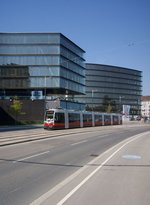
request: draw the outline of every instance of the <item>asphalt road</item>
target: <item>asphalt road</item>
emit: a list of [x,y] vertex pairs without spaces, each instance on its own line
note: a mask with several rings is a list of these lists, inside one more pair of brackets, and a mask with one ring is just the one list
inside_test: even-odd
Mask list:
[[[150,139],[149,140],[150,133],[137,135],[149,131],[150,131],[150,126],[120,126],[102,128],[88,128],[81,132],[77,129],[66,131],[59,131],[58,137],[51,137],[40,140],[0,147],[0,205],[34,205],[42,204],[46,205],[77,204],[85,204],[89,205],[98,204],[115,204],[126,204],[139,205],[137,204],[149,205],[150,197],[150,184],[149,175],[150,157],[149,153]],[[35,135],[41,134],[43,130],[36,129],[34,132]],[[44,132],[45,137],[51,136],[51,132]],[[15,132],[9,132],[9,137],[17,135]],[[26,130],[26,136],[30,135],[31,131]]]

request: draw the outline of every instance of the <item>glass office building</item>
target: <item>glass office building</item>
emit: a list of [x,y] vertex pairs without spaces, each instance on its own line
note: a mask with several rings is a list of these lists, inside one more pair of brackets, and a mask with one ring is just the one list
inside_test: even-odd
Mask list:
[[106,96],[118,107],[118,112],[119,110],[121,105],[130,105],[132,109],[132,110],[136,110],[140,108],[140,101],[142,93],[142,72],[137,70],[119,67],[115,66],[96,64],[88,64],[90,63],[86,64],[86,93],[85,97],[84,95],[76,98],[80,100],[80,101],[85,102],[88,108],[95,110],[99,110],[103,104],[104,100],[105,95]]
[[1,98],[5,98],[16,95],[22,97],[30,97],[33,95],[37,95],[37,97],[41,98],[45,95],[55,95],[59,94],[66,95],[76,95],[85,93],[85,72],[84,53],[86,52],[70,40],[60,33],[0,33],[0,94]]

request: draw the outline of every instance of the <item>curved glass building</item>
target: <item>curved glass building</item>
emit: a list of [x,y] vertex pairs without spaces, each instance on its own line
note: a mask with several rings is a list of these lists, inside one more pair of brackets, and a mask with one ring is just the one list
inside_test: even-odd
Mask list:
[[85,102],[87,106],[87,109],[95,110],[96,111],[100,110],[104,103],[104,99],[110,100],[112,105],[113,103],[117,109],[117,111],[121,111],[122,107],[122,105],[130,105],[132,109],[132,114],[136,114],[139,112],[140,106],[140,101],[142,93],[142,72],[137,70],[120,67],[108,65],[96,64],[91,64],[87,63],[86,66],[86,95],[84,96],[80,96],[80,101]]

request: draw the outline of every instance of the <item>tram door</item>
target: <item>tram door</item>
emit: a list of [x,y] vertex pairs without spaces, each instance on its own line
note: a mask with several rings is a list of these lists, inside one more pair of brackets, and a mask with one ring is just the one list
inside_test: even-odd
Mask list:
[[65,128],[65,113],[61,112],[57,112],[56,114],[55,112],[55,127],[60,128]]

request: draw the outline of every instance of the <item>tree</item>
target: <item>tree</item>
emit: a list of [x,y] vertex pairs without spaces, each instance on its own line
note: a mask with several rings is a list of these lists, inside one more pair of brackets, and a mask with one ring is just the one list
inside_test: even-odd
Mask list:
[[102,106],[102,111],[105,112],[109,112],[107,113],[113,112],[117,112],[117,106],[115,101],[111,99],[108,95],[105,95],[103,99]]
[[107,113],[111,113],[112,111],[112,106],[113,105],[109,104],[106,111]]
[[23,113],[21,112],[22,108],[22,103],[16,95],[12,100],[12,103],[10,107],[12,111],[15,115],[15,125],[17,120],[18,122],[18,116]]
[[105,95],[103,99],[102,106],[102,110],[103,112],[107,112],[108,110],[109,105],[111,105],[111,100],[108,95]]
[[111,101],[112,108],[112,112],[117,113],[118,112],[118,108],[115,100]]

